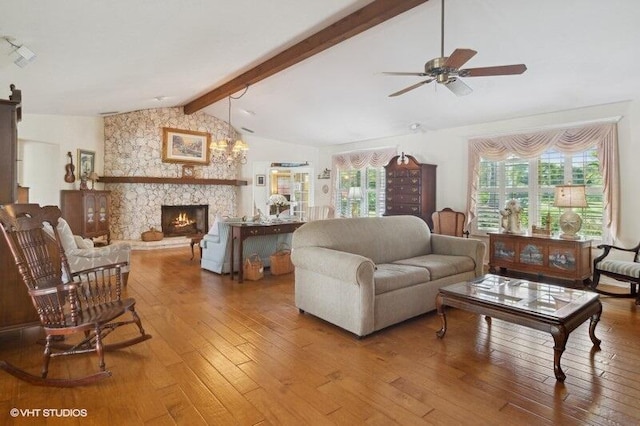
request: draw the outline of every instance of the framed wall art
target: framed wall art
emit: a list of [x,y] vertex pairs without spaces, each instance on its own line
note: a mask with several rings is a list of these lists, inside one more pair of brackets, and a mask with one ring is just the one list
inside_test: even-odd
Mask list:
[[207,164],[210,160],[210,144],[211,138],[210,133],[169,128],[163,128],[162,162],[173,163],[200,164]]
[[79,172],[75,174],[77,175],[77,180],[80,180],[82,176],[87,177],[95,171],[95,151],[84,150],[82,149],[78,149],[77,158]]
[[259,174],[257,175],[256,176],[256,186],[265,186],[266,182],[266,176],[263,174]]

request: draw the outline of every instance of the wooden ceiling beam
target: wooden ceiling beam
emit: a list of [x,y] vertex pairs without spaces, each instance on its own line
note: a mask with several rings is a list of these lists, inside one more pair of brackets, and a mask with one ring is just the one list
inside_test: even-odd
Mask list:
[[185,114],[192,114],[214,103],[308,58],[345,40],[392,18],[429,0],[375,0],[369,4],[303,40],[229,81],[186,104],[183,108]]

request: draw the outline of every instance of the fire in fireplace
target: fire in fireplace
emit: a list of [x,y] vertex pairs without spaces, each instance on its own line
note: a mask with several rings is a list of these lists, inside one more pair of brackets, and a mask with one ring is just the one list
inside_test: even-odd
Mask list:
[[208,205],[183,205],[177,206],[161,205],[161,223],[162,231],[165,237],[180,236],[184,236],[199,233],[205,233],[208,229]]

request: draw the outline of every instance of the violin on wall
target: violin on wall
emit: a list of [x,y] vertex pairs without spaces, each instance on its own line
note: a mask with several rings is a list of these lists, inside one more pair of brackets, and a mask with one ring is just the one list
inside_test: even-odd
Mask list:
[[70,161],[65,167],[66,172],[64,177],[64,181],[68,183],[72,183],[75,182],[76,178],[74,174],[75,168],[73,164],[72,152],[68,152],[68,154]]

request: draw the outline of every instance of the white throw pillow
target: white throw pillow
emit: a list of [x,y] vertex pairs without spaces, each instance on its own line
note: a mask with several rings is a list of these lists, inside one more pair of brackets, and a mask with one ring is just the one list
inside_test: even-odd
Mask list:
[[59,234],[62,246],[66,253],[70,251],[77,248],[77,246],[71,229],[67,222],[63,218],[59,218],[57,228],[58,234]]
[[224,220],[222,218],[219,214],[216,214],[213,225],[209,228],[208,234],[211,235],[215,236],[219,235],[219,223]]

